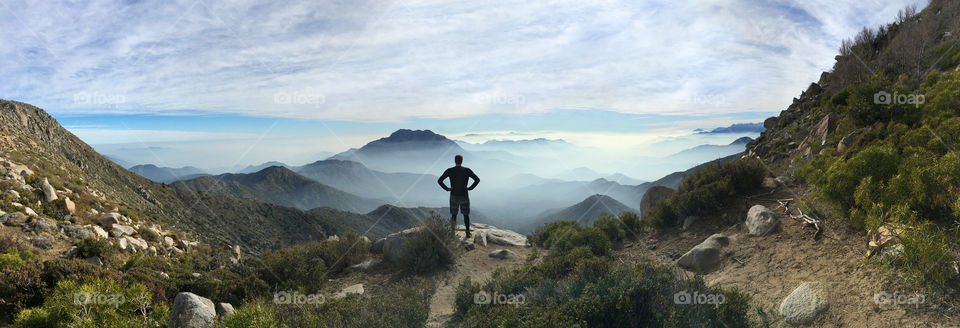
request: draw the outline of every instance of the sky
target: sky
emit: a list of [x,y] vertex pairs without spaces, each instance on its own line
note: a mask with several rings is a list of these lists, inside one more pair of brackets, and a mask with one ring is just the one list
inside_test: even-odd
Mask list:
[[842,39],[852,37],[860,28],[888,23],[908,4],[926,5],[924,0],[782,0],[484,1],[364,1],[209,1],[24,1],[0,0],[0,77],[0,98],[26,102],[47,110],[67,128],[101,152],[135,162],[210,167],[276,160],[301,164],[354,147],[402,128],[427,129],[477,142],[498,138],[551,137],[592,146],[615,148],[739,122],[758,122],[783,110],[811,82],[830,69]]

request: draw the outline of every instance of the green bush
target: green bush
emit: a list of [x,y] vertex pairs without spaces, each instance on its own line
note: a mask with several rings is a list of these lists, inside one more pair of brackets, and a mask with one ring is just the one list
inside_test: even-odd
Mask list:
[[628,238],[634,238],[643,231],[643,225],[639,217],[636,213],[632,212],[624,212],[619,215],[619,217],[624,226],[625,231]]
[[600,217],[595,220],[593,225],[602,231],[608,240],[615,243],[622,241],[627,234],[623,228],[624,226],[619,217],[605,213],[601,213]]
[[169,310],[165,303],[156,301],[143,285],[137,284],[124,288],[112,280],[104,280],[93,278],[80,283],[69,280],[59,282],[52,292],[44,301],[42,306],[25,310],[18,314],[12,327],[162,327],[167,321]]
[[29,249],[20,250],[17,246],[12,248],[8,248],[3,254],[0,254],[0,271],[5,270],[17,270],[24,266],[28,262],[41,258]]
[[[560,276],[545,275],[537,263],[505,273],[495,274],[484,286],[467,280],[461,282],[456,292],[455,318],[461,326],[476,327],[693,327],[746,327],[751,325],[747,318],[750,302],[749,297],[737,291],[706,287],[702,280],[687,279],[671,268],[640,264],[633,268],[604,258],[591,256],[567,268],[568,274]],[[723,295],[725,302],[718,305],[679,305],[674,303],[674,296],[680,292]],[[508,304],[475,303],[475,295],[481,292],[491,298],[496,294],[516,301]]]
[[767,172],[762,163],[754,158],[745,158],[733,161],[708,165],[695,173],[684,177],[678,190],[666,199],[659,202],[653,206],[643,220],[646,225],[657,228],[675,227],[684,217],[692,215],[706,217],[716,216],[728,209],[734,197],[750,195],[755,192],[760,186]]
[[249,304],[239,308],[231,315],[217,325],[217,327],[226,328],[245,328],[249,327],[268,328],[278,328],[283,327],[274,308],[261,304]]
[[337,240],[327,240],[299,245],[267,252],[263,257],[264,266],[260,274],[266,282],[282,289],[291,289],[303,287],[310,291],[315,291],[320,289],[328,278],[332,278],[343,271],[346,267],[363,261],[369,254],[370,245],[358,234],[350,232],[345,234]]
[[456,262],[460,248],[459,240],[450,227],[446,220],[436,215],[432,216],[424,221],[419,230],[404,240],[400,250],[400,255],[397,261],[398,266],[407,273],[416,274],[425,274],[452,267]]
[[104,240],[96,238],[86,238],[77,243],[78,251],[79,256],[83,258],[98,256],[102,258],[109,254],[113,249],[107,240]]
[[138,233],[140,237],[149,242],[160,242],[162,238],[156,231],[145,226],[138,228]]

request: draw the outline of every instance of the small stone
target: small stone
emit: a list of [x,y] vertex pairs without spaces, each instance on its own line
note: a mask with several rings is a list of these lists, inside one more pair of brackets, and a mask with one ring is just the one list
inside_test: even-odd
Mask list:
[[103,263],[99,256],[93,256],[95,257],[86,258],[85,260],[86,262],[96,266],[103,266]]
[[234,313],[234,307],[229,303],[218,303],[216,306],[216,313],[218,317],[222,319],[228,317]]
[[818,282],[804,282],[786,297],[782,302],[779,309],[781,314],[786,322],[793,325],[808,325],[814,322],[819,314],[829,309],[829,303],[826,296],[826,292],[822,285]]
[[351,294],[355,294],[362,295],[364,294],[364,288],[363,284],[356,284],[347,287],[342,290],[333,296],[334,299],[341,299]]
[[518,257],[518,256],[515,252],[505,249],[498,249],[488,254],[489,257],[499,259],[514,259]]
[[74,214],[76,211],[76,205],[69,197],[65,197],[64,200],[65,206],[67,210],[70,214]]

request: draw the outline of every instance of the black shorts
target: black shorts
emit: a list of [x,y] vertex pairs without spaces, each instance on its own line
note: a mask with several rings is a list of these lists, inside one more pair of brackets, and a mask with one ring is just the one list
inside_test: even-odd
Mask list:
[[450,196],[450,211],[452,215],[457,215],[458,211],[464,215],[469,215],[470,211],[470,199],[466,196]]

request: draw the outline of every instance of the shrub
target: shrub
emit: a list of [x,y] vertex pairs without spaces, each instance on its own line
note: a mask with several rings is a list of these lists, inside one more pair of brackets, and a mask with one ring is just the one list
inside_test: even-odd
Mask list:
[[145,226],[139,228],[138,233],[144,240],[151,242],[158,242],[163,238],[156,231]]
[[601,213],[601,216],[595,220],[593,225],[602,231],[608,240],[612,242],[619,242],[623,240],[626,234],[623,228],[624,225],[617,216],[604,213]]
[[[512,327],[516,326],[547,327],[657,327],[719,326],[742,327],[750,326],[747,315],[749,308],[749,297],[734,290],[706,287],[702,280],[687,279],[672,269],[643,263],[634,268],[599,257],[590,256],[567,268],[568,274],[559,276],[545,275],[538,263],[505,273],[495,273],[487,284],[482,285],[466,280],[460,283],[456,293],[454,318],[464,326],[477,327]],[[679,306],[674,303],[674,295],[681,292],[724,295],[725,302],[717,306]],[[475,294],[481,291],[488,294],[513,295],[518,302],[511,304],[478,304],[474,302]]]
[[627,238],[635,238],[639,233],[643,232],[643,226],[638,215],[633,212],[624,212],[619,215],[620,221],[623,223]]
[[28,249],[22,251],[15,247],[7,249],[3,254],[0,254],[0,270],[17,270],[24,266],[29,261],[39,259],[39,256]]
[[405,239],[401,247],[398,263],[401,269],[408,273],[417,274],[424,274],[433,272],[440,269],[449,268],[455,264],[458,255],[455,250],[459,248],[459,240],[445,220],[436,215],[424,220],[420,230]]
[[228,328],[245,328],[249,327],[268,328],[276,328],[283,327],[274,308],[262,304],[256,303],[246,305],[237,309],[233,314],[221,322],[217,327]]
[[78,254],[83,258],[87,258],[96,256],[103,257],[109,253],[112,249],[112,248],[108,241],[95,238],[86,238],[77,243],[78,250]]
[[348,232],[337,240],[327,240],[299,245],[267,252],[263,257],[264,268],[260,272],[265,281],[273,285],[286,289],[305,287],[312,291],[320,289],[328,278],[337,275],[349,266],[363,261],[369,254],[370,244],[364,240],[359,234]]
[[664,228],[677,225],[682,218],[691,215],[706,217],[714,216],[728,207],[734,197],[749,195],[759,188],[766,174],[766,170],[761,162],[754,158],[746,158],[733,161],[708,165],[695,173],[684,177],[678,190],[668,198],[655,204],[648,213],[648,217],[643,218],[647,225],[658,228]]
[[25,310],[18,314],[12,327],[149,327],[159,327],[166,323],[170,311],[163,302],[156,302],[143,285],[135,284],[123,289],[116,281],[92,278],[80,283],[69,280],[59,282],[50,295],[44,301],[42,306]]

